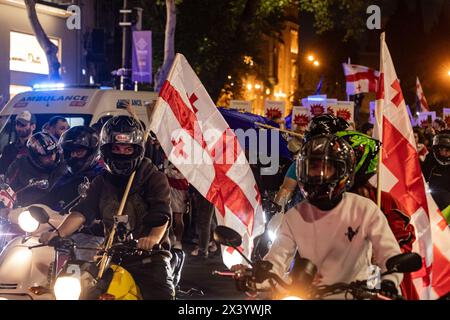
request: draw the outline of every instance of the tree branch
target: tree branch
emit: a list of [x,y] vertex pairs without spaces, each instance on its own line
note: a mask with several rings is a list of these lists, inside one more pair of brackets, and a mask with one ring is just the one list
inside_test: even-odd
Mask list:
[[42,26],[39,21],[36,10],[36,0],[25,0],[25,3],[28,15],[29,20],[38,41],[38,42],[44,51],[46,55],[49,67],[49,79],[54,80],[60,80],[61,78],[59,72],[60,67],[60,63],[57,56],[58,52],[58,47],[50,41]]
[[164,57],[164,61],[162,67],[158,71],[155,77],[155,91],[159,92],[164,82],[167,78],[169,71],[174,60],[175,54],[175,40],[176,18],[176,9],[175,0],[166,0],[166,13],[167,11],[165,34]]

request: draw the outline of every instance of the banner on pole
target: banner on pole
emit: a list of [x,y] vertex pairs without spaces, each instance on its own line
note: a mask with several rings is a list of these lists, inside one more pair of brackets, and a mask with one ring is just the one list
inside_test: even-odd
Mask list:
[[136,81],[140,83],[152,83],[152,31],[134,31],[133,34],[132,74],[132,81],[135,82]]

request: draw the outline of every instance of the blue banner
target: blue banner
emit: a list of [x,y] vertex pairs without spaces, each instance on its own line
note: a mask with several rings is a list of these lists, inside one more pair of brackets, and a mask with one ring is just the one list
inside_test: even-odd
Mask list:
[[140,83],[152,83],[152,31],[133,31],[133,50],[132,73],[132,82],[136,81]]

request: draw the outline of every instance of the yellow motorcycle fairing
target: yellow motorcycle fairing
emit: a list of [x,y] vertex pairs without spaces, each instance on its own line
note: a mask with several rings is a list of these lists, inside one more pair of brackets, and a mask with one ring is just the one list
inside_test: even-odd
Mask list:
[[107,294],[114,296],[116,300],[142,300],[142,295],[141,297],[140,291],[135,282],[131,274],[126,270],[120,266],[116,265],[112,265],[111,268],[113,271],[113,277],[107,291]]

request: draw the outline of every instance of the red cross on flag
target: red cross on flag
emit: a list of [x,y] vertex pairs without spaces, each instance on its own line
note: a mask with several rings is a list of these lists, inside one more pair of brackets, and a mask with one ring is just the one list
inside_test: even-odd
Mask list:
[[346,89],[347,95],[354,95],[362,93],[376,92],[378,86],[379,76],[379,72],[367,67],[359,65],[343,63],[343,67],[346,78]]
[[425,98],[423,90],[418,77],[417,76],[416,83],[416,90],[417,100],[420,105],[420,111],[422,112],[426,112],[430,111],[429,108],[426,98]]
[[413,244],[413,251],[419,253],[423,258],[423,268],[411,275],[415,289],[421,299],[435,299],[442,296],[450,291],[450,230],[432,198],[422,174],[412,128],[400,85],[383,33],[381,36],[380,89],[377,95],[376,118],[376,133],[383,143],[382,156],[382,161],[380,165],[380,175],[382,190],[390,193],[396,199],[401,210],[411,217],[411,222],[415,228],[416,240]]
[[[215,206],[218,224],[227,226],[237,231],[243,238],[242,249],[244,254],[249,255],[253,247],[253,239],[264,231],[264,220],[259,192],[252,172],[237,138],[219,112],[195,73],[183,55],[177,54],[168,77],[159,94],[150,128],[156,135],[169,159],[192,185],[207,199]],[[224,264],[228,267],[243,262],[238,252],[229,248],[222,248]]]

